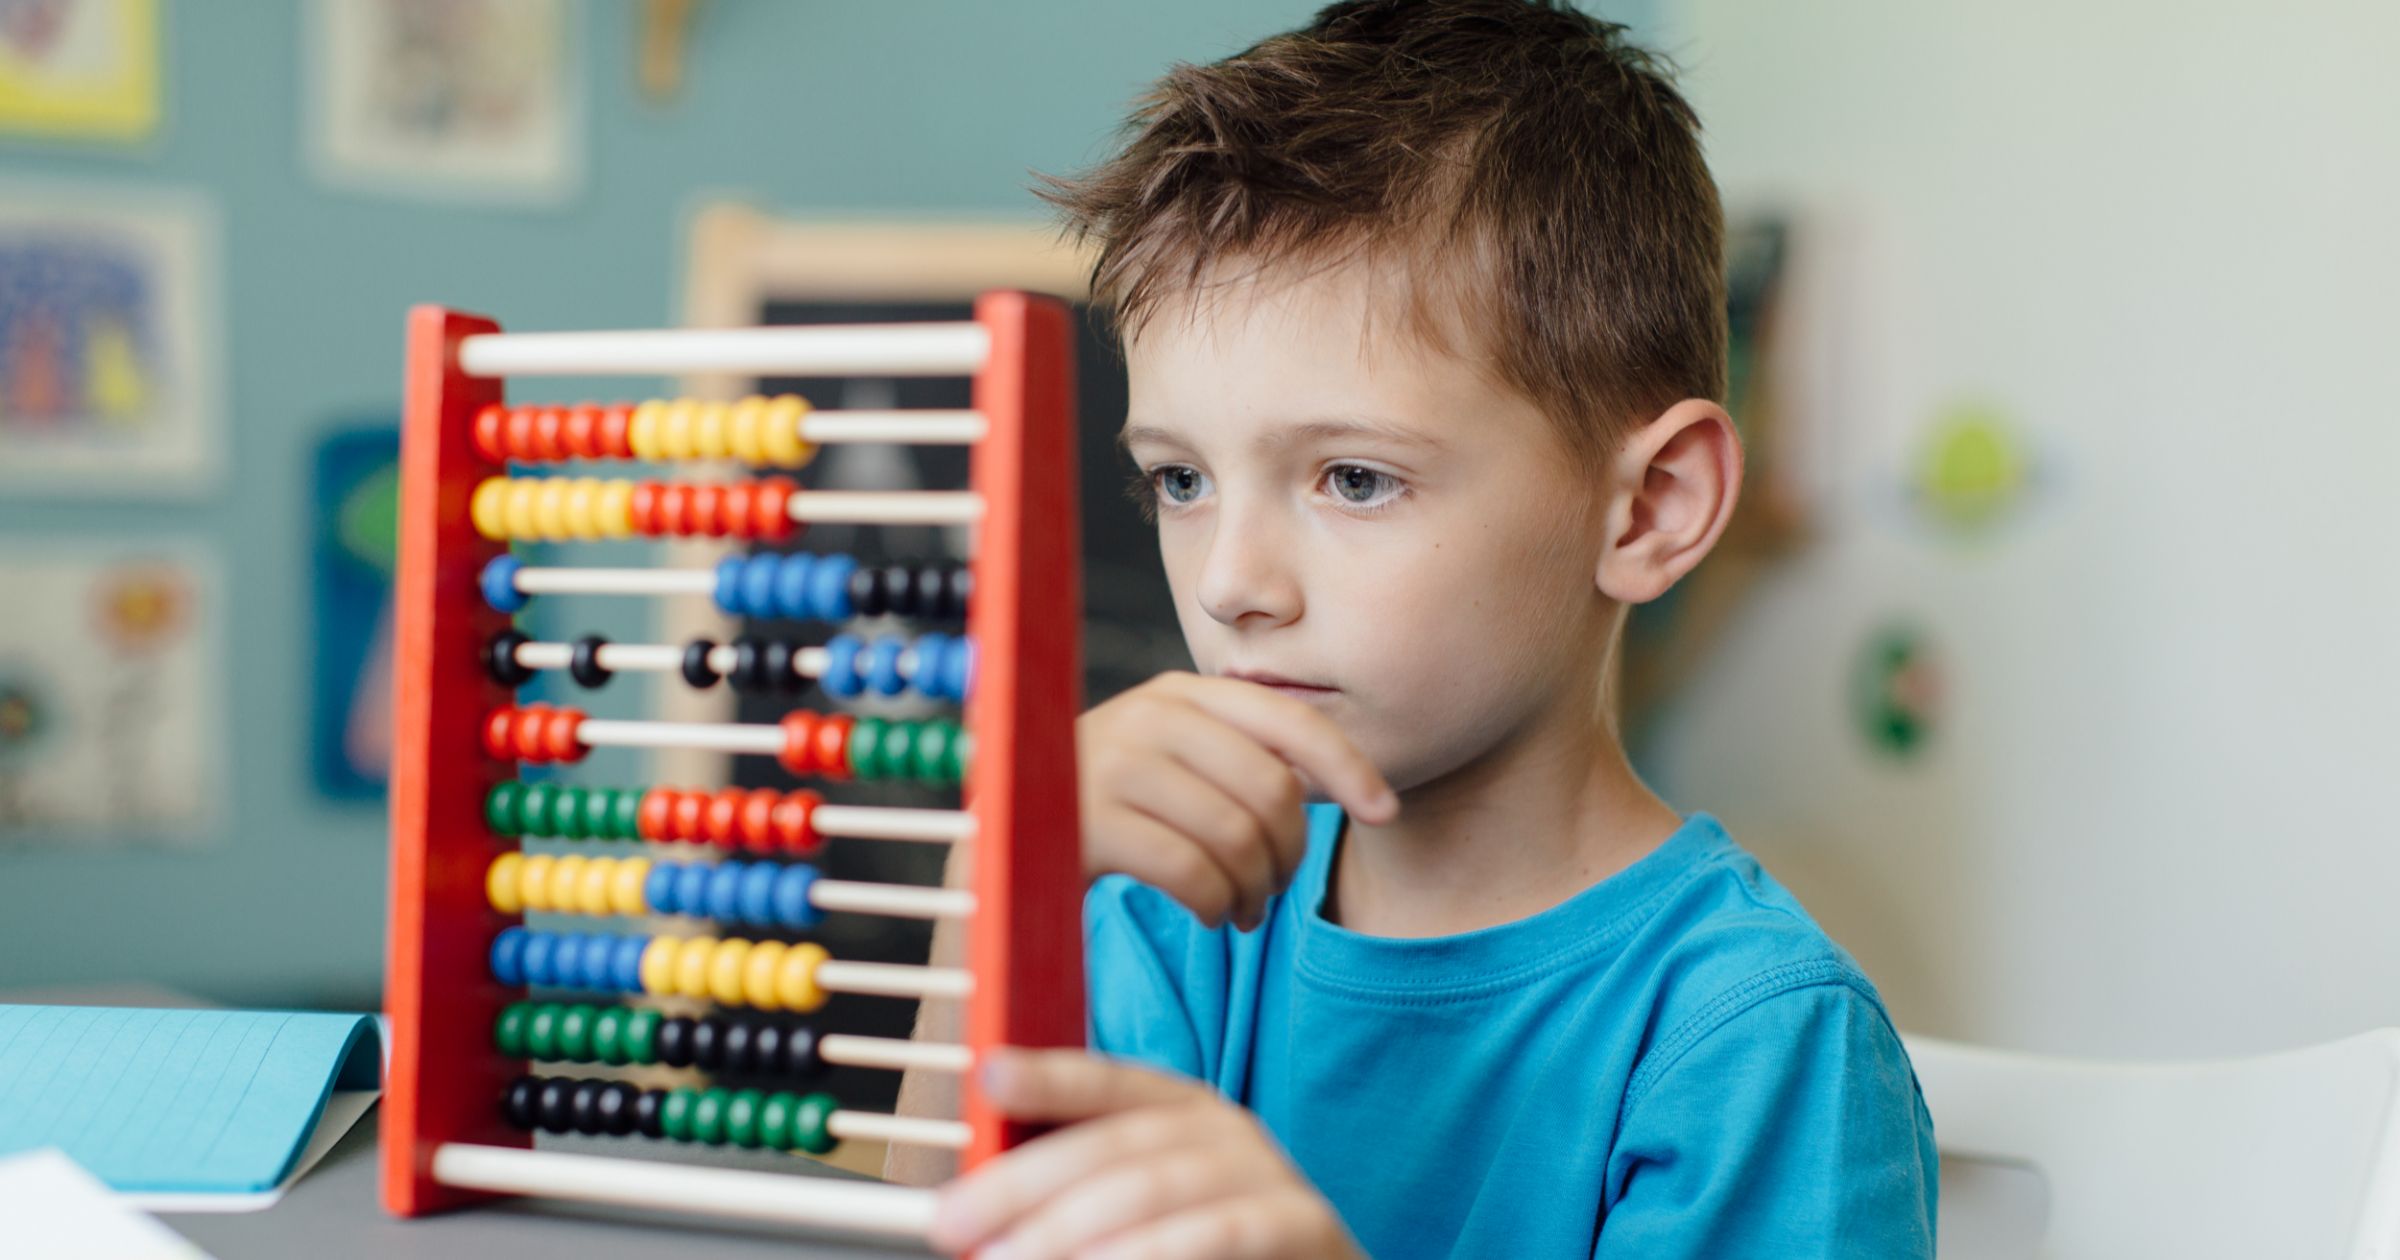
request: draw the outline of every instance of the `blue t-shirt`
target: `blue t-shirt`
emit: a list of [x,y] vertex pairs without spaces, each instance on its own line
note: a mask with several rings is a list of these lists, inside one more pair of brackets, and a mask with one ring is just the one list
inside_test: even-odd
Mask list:
[[1934,1134],[1903,1046],[1870,982],[1713,818],[1695,813],[1664,845],[1623,871],[1524,921],[1440,939],[1371,938],[1330,923],[1320,912],[1343,817],[1336,806],[1312,807],[1307,861],[1255,933],[1207,929],[1164,893],[1116,875],[1097,882],[1086,901],[1086,927],[1094,1048],[1201,1079],[1256,1113],[1376,1260],[1437,1256],[1625,1260],[1933,1256],[1936,1186]]

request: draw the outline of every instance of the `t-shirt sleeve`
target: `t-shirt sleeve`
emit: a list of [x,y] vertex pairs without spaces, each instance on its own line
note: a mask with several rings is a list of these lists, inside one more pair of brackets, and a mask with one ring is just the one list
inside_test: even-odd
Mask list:
[[1187,990],[1190,941],[1176,914],[1157,904],[1164,898],[1123,875],[1111,875],[1093,883],[1084,906],[1089,1042],[1092,1050],[1205,1080],[1209,1075]]
[[1683,1257],[1933,1257],[1938,1167],[1931,1124],[1904,1049],[1879,1003],[1846,982],[1821,982],[1773,993],[1721,1015],[1700,1018],[1690,1035],[1663,1040],[1635,1076],[1611,1161],[1595,1260],[1676,1260]]

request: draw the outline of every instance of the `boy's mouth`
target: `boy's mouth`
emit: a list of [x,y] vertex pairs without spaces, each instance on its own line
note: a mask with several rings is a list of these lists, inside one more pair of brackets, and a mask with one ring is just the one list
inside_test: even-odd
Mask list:
[[1226,670],[1225,676],[1255,683],[1302,699],[1335,694],[1339,689],[1334,687],[1312,683],[1264,671]]

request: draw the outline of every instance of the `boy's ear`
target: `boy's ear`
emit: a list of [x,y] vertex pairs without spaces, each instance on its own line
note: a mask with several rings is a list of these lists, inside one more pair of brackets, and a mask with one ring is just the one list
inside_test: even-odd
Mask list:
[[1595,579],[1602,594],[1628,605],[1657,599],[1707,555],[1725,529],[1739,496],[1744,460],[1740,439],[1727,412],[1717,402],[1691,398],[1675,404],[1626,438],[1609,468],[1610,495],[1603,521],[1607,535]]

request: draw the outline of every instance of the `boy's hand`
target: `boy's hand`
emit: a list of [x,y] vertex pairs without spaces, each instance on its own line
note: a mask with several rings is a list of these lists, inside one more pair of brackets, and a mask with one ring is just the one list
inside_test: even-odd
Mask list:
[[1384,778],[1332,720],[1306,702],[1251,682],[1177,672],[1161,675],[1096,707],[1078,719],[1077,733],[1086,878],[1121,872],[1168,893],[1213,927],[1229,920],[1245,931],[1262,922],[1267,899],[1290,883],[1305,850],[1305,779],[1364,821],[1382,824],[1397,814],[1398,802]]
[[1293,1166],[1252,1115],[1195,1082],[1074,1050],[1003,1050],[984,1060],[985,1095],[1012,1118],[1071,1126],[1030,1141],[942,1188],[931,1237],[937,1250],[989,1260],[1361,1260],[1361,1254],[1333,1209]]

